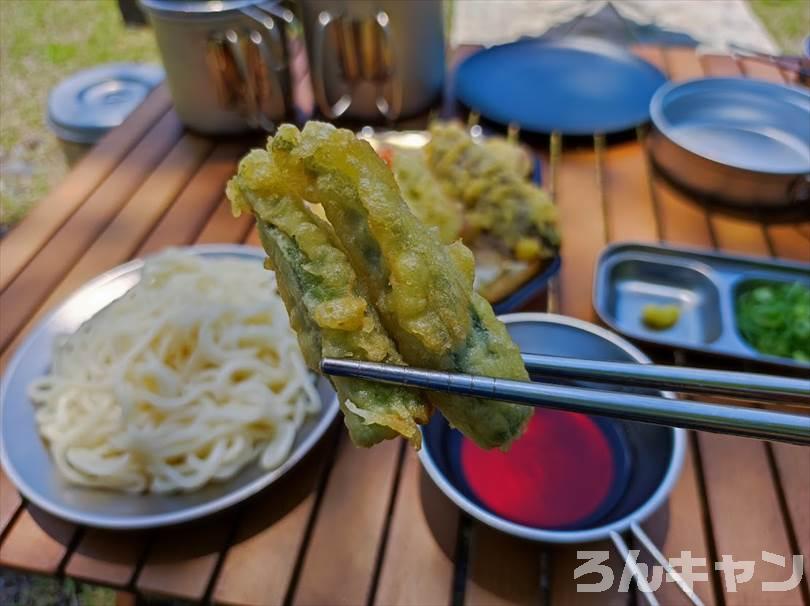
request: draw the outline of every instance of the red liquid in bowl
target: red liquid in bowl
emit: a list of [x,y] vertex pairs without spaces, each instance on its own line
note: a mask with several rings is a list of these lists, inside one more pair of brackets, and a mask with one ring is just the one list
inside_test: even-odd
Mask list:
[[525,433],[506,453],[496,450],[483,450],[466,438],[461,443],[461,468],[467,482],[475,497],[486,507],[499,516],[524,525],[542,528],[572,527],[598,512],[609,497],[617,474],[614,452],[606,435],[595,421],[584,415],[544,409],[537,409]]

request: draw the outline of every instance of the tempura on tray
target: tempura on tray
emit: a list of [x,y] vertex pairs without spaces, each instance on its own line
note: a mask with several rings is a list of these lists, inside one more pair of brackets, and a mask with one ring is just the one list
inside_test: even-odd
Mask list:
[[473,244],[480,234],[506,245],[516,259],[527,261],[550,258],[556,255],[559,244],[559,237],[556,227],[556,209],[546,193],[525,178],[529,169],[525,155],[520,148],[502,139],[494,138],[481,144],[476,143],[461,126],[453,123],[434,123],[430,129],[431,138],[425,147],[424,156],[429,170],[442,185],[449,198],[461,201],[465,208],[465,241]]
[[[413,366],[523,380],[528,379],[519,351],[487,302],[473,291],[474,262],[471,252],[459,241],[445,246],[437,233],[418,220],[404,202],[392,172],[367,142],[358,140],[351,131],[309,121],[301,133],[292,125],[282,125],[266,151],[252,151],[240,164],[238,175],[229,183],[228,194],[236,211],[249,210],[256,216],[272,266],[276,269],[279,286],[309,365],[315,369],[321,356],[347,357],[394,363],[401,361]],[[485,448],[506,447],[524,430],[532,409],[498,401],[429,393],[426,398],[456,427]],[[415,423],[425,423],[429,409],[415,395],[404,405],[404,395],[388,387],[356,381],[370,391],[364,403],[350,397],[357,410],[376,412],[365,423],[384,417],[390,409],[399,421],[406,410]],[[303,201],[322,205],[330,225],[318,221],[307,209]],[[361,433],[356,419],[347,423],[357,444],[372,443],[356,439]],[[348,389],[333,378],[341,401],[351,396]],[[328,322],[319,319],[319,308]]]
[[436,227],[442,242],[449,244],[461,237],[464,222],[462,205],[445,194],[442,184],[438,180],[427,168],[422,150],[401,150],[392,156],[390,164],[402,194],[410,209],[425,225]]

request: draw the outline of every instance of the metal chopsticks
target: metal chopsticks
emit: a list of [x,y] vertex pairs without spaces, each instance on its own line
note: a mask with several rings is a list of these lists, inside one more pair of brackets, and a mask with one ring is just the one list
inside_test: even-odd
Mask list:
[[676,391],[697,394],[714,394],[763,402],[785,402],[795,404],[810,404],[810,380],[799,379],[771,375],[658,365],[600,361],[531,354],[521,354],[527,370],[532,377],[553,377],[586,380],[596,382]]
[[[810,416],[805,416],[759,409],[715,404],[622,392],[521,381],[429,370],[350,360],[324,358],[321,363],[321,369],[325,374],[359,378],[408,386],[417,388],[513,402],[522,404],[619,418],[629,420],[771,440],[810,445]],[[662,382],[656,382],[653,373],[648,376],[637,375],[636,379],[645,380],[645,386],[667,389],[661,385],[672,385],[678,377],[670,376]],[[580,366],[577,377],[605,382],[604,377],[595,377]],[[782,378],[774,377],[776,385],[764,384],[759,386],[767,389],[758,393],[766,394],[775,389]],[[742,381],[744,376],[752,379],[751,385],[756,389],[755,375],[734,373],[737,380]],[[551,374],[545,360],[529,360],[545,368],[544,373]],[[619,381],[619,373],[629,369],[614,369],[613,382]],[[788,379],[784,379],[792,390],[802,386]],[[720,376],[714,383],[715,393],[720,393]],[[690,382],[682,378],[678,381],[684,386]],[[554,376],[559,377],[560,373],[555,371]],[[561,358],[568,363],[571,359]]]

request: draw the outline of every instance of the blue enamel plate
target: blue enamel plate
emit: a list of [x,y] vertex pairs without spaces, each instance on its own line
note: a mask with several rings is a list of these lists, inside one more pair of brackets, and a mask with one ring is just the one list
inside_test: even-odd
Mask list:
[[490,120],[506,125],[514,123],[524,130],[539,133],[559,132],[565,135],[607,134],[630,129],[649,120],[649,103],[654,93],[667,79],[660,70],[620,47],[600,40],[585,38],[568,38],[563,40],[525,39],[483,50],[471,56],[460,65],[455,76],[455,95],[465,105]]

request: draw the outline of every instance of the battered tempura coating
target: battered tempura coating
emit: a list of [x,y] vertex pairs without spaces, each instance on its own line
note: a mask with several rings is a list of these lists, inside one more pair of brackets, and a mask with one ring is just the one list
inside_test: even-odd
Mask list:
[[515,165],[515,160],[496,147],[476,144],[460,126],[450,123],[435,123],[430,127],[431,137],[425,148],[427,164],[451,197],[460,200],[466,207],[467,230],[491,234],[508,246],[516,258],[526,261],[554,257],[559,244],[559,236],[556,230],[556,207],[542,190],[526,180]]
[[[257,214],[259,232],[271,266],[276,273],[279,292],[287,308],[305,358],[310,368],[317,370],[322,357],[351,358],[397,364],[404,364],[394,345],[385,332],[374,309],[361,294],[356,275],[338,244],[329,225],[315,217],[298,196],[275,194],[263,188],[263,177],[270,160],[266,151],[254,150],[241,162],[239,172],[228,185],[228,194],[236,213],[246,209]],[[357,445],[367,447],[400,434],[407,438],[418,448],[422,439],[416,424],[428,422],[430,408],[418,393],[403,388],[355,379],[332,377],[352,440]]]
[[441,184],[427,167],[422,150],[398,150],[392,157],[391,166],[402,194],[412,212],[426,225],[437,227],[442,242],[448,244],[458,239],[461,235],[464,220],[460,204],[446,195]]
[[[301,133],[292,125],[283,125],[268,145],[272,160],[262,169],[260,189],[278,196],[299,196],[322,206],[349,260],[368,292],[386,329],[395,340],[404,360],[411,365],[523,380],[529,380],[518,350],[486,301],[472,291],[473,261],[471,252],[459,242],[445,247],[434,230],[428,229],[408,210],[391,172],[370,146],[346,130],[337,130],[328,124],[309,122]],[[530,408],[498,401],[457,397],[447,394],[430,394],[429,399],[453,425],[484,447],[505,447],[521,433],[532,413]]]

